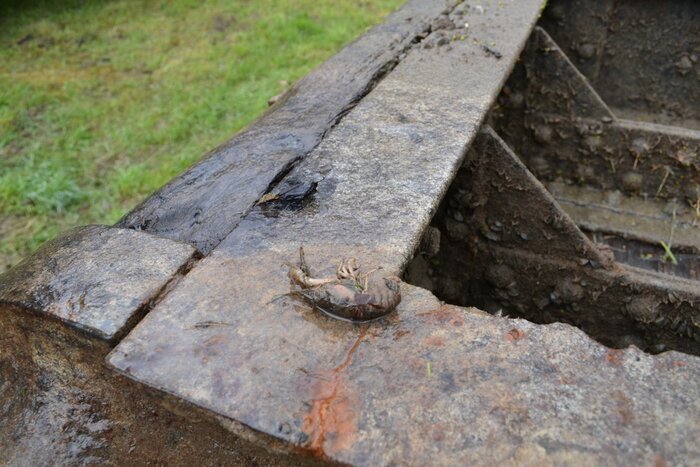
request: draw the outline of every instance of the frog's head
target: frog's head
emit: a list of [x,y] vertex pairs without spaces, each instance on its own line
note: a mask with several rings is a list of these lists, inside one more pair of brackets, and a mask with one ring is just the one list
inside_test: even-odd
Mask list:
[[400,291],[400,287],[401,279],[397,276],[387,276],[383,278],[385,284],[388,289],[395,293],[399,293]]

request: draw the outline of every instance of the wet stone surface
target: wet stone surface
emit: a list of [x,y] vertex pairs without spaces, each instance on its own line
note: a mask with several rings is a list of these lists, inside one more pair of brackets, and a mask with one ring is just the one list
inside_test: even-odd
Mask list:
[[395,65],[412,42],[426,35],[431,26],[452,3],[448,0],[412,0],[388,17],[386,21],[359,38],[297,83],[279,102],[257,121],[223,145],[215,149],[205,158],[150,197],[120,221],[119,226],[135,228],[177,240],[188,242],[207,254],[236,227],[237,223],[274,182],[288,170],[290,166],[313,150],[339,120]]
[[[693,383],[700,375],[699,359],[670,352],[654,358],[635,349],[611,350],[589,339],[580,331],[565,325],[540,326],[521,320],[500,319],[474,309],[444,306],[426,291],[403,284],[404,299],[396,313],[368,325],[357,325],[333,320],[289,298],[275,299],[284,288],[261,291],[264,307],[246,292],[267,274],[226,280],[226,275],[247,263],[251,258],[235,260],[215,256],[207,259],[207,270],[195,271],[186,279],[197,285],[205,300],[197,300],[185,291],[176,291],[159,312],[148,316],[136,339],[130,338],[113,352],[108,361],[129,376],[163,390],[176,384],[180,397],[299,446],[318,457],[360,465],[393,464],[436,465],[478,461],[485,464],[505,462],[592,463],[651,463],[659,459],[678,464],[700,455],[694,439],[700,432],[700,403]],[[281,280],[284,273],[272,273],[271,279]]]
[[126,329],[131,320],[138,320],[149,304],[175,275],[197,255],[191,246],[136,231],[98,226],[88,226],[75,229],[48,243],[8,272],[0,276],[0,304],[15,305],[60,320],[101,339],[112,340]]
[[[684,434],[697,428],[689,413],[698,413],[692,399],[675,406],[671,393],[691,381],[698,364],[692,357],[668,355],[656,360],[637,351],[614,353],[608,358],[633,364],[606,366],[609,350],[567,326],[544,327],[488,316],[476,311],[442,306],[430,293],[402,284],[402,300],[395,313],[364,326],[334,320],[288,295],[291,289],[285,263],[296,259],[302,242],[315,278],[333,274],[342,257],[356,256],[366,268],[382,266],[387,274],[399,272],[410,257],[474,135],[500,83],[487,80],[496,67],[508,72],[539,10],[539,3],[505,2],[503,7],[449,15],[457,25],[469,22],[469,39],[415,49],[379,84],[289,176],[317,183],[314,191],[300,210],[274,213],[256,209],[153,310],[111,354],[107,363],[127,376],[294,445],[324,459],[359,464],[414,463],[448,464],[477,458],[489,462],[540,460],[585,462],[604,459],[653,460],[659,452],[671,459],[694,454]],[[509,17],[521,28],[499,29],[478,21],[497,16]],[[666,411],[679,425],[665,426],[646,414]],[[684,373],[673,375],[675,358],[682,359]],[[480,47],[485,43],[498,50],[501,59]],[[619,403],[625,415],[615,415]],[[626,447],[627,439],[641,447]]]

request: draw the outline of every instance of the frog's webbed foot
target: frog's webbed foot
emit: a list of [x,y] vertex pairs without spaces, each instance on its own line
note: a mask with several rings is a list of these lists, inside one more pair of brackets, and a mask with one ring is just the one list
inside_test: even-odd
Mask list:
[[357,261],[354,257],[347,260],[343,259],[340,263],[337,269],[337,276],[339,280],[348,279],[357,280],[357,275],[359,268],[357,265]]

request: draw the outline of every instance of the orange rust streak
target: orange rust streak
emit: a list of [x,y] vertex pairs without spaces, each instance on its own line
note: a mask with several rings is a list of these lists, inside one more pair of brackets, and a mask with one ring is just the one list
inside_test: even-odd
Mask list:
[[606,358],[607,362],[616,367],[620,367],[622,364],[622,358],[624,354],[623,350],[617,349],[608,349],[606,352]]
[[[322,458],[350,446],[355,428],[355,413],[350,398],[346,397],[339,397],[342,373],[352,362],[353,356],[367,333],[367,327],[363,327],[355,341],[345,354],[344,360],[327,374],[328,378],[322,378],[315,384],[314,391],[315,395],[311,409],[304,419],[302,430],[310,436],[310,441],[307,449],[317,456]],[[327,451],[324,447],[327,440],[330,445]]]
[[508,341],[514,342],[519,340],[525,337],[525,333],[521,330],[516,328],[512,328],[507,334],[506,337]]
[[446,323],[456,327],[463,326],[464,324],[464,320],[462,315],[452,307],[448,306],[443,306],[437,309],[419,313],[416,315],[429,322],[442,324]]

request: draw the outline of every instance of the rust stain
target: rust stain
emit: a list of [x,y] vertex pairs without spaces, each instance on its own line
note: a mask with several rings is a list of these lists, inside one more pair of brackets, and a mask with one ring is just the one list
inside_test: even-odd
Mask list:
[[346,352],[344,360],[336,367],[329,371],[320,373],[313,386],[313,403],[311,408],[304,418],[301,430],[309,436],[309,442],[305,449],[317,457],[324,458],[351,447],[357,427],[357,414],[355,408],[357,404],[357,399],[353,394],[349,394],[342,380],[343,372],[352,362],[354,354],[366,336],[368,328],[363,327],[354,343]]
[[512,328],[506,335],[506,338],[508,341],[513,342],[523,339],[525,337],[525,333],[521,330],[516,328]]
[[667,463],[662,454],[658,452],[655,456],[654,461],[654,467],[667,467]]
[[446,436],[444,424],[439,423],[434,425],[433,425],[431,433],[432,439],[435,442],[439,442],[444,440]]
[[437,309],[419,313],[416,315],[431,323],[449,324],[455,327],[459,327],[464,325],[464,320],[460,312],[451,307],[444,306]]
[[623,351],[619,349],[608,349],[605,355],[606,361],[613,366],[618,367],[622,366],[622,361]]
[[618,390],[615,391],[613,396],[615,400],[617,413],[619,419],[622,424],[627,425],[632,421],[634,417],[634,413],[632,401],[628,398],[624,392]]
[[427,336],[423,341],[424,346],[428,346],[441,347],[445,345],[444,341],[441,337],[437,336]]

